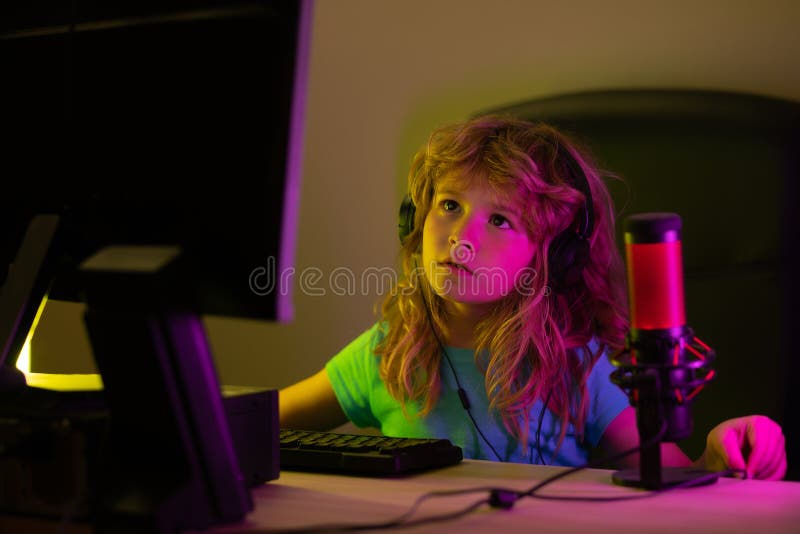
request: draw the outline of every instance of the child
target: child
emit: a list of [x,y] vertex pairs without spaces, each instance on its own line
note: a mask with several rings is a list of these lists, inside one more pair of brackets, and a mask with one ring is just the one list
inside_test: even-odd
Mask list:
[[[408,220],[401,221],[403,273],[400,283],[384,301],[381,320],[330,360],[321,372],[281,391],[280,416],[283,427],[331,429],[350,419],[355,425],[375,427],[390,436],[447,438],[463,448],[467,458],[566,465],[584,464],[593,447],[608,455],[639,444],[634,410],[623,392],[608,379],[613,369],[607,355],[623,346],[627,325],[623,263],[614,242],[614,214],[611,199],[599,174],[585,154],[554,128],[512,119],[484,116],[437,130],[414,158],[407,183],[412,204],[403,204]],[[785,447],[780,427],[765,416],[752,416],[724,422],[709,433],[705,454],[693,465],[713,470],[745,468],[751,477],[781,479],[786,469]],[[662,463],[666,466],[689,466],[691,462],[674,443],[662,444]],[[638,455],[621,460],[620,467],[638,466]]]

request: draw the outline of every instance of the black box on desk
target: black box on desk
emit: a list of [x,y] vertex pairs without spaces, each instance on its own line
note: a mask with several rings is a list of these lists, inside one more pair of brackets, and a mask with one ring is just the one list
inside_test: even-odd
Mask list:
[[[82,391],[60,391],[29,387],[11,396],[0,399],[0,448],[3,452],[0,462],[0,512],[14,514],[60,518],[68,516],[80,521],[89,518],[92,512],[92,501],[96,495],[103,448],[110,419],[102,390]],[[234,447],[242,474],[248,487],[254,487],[279,477],[280,469],[278,409],[278,391],[234,386],[222,386],[222,398]]]
[[268,390],[236,386],[222,386],[223,401],[233,442],[243,475],[249,487],[254,487],[278,478],[280,474],[278,391],[273,389]]

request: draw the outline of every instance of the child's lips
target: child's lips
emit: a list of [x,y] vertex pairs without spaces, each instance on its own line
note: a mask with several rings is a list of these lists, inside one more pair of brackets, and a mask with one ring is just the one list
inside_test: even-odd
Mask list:
[[469,268],[462,264],[457,263],[450,261],[446,261],[439,264],[450,270],[467,273],[468,274],[472,274],[472,272]]

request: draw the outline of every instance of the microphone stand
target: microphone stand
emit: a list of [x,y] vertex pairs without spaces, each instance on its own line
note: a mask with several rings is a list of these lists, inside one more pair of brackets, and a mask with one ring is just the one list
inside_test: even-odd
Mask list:
[[710,365],[715,355],[712,349],[696,338],[689,327],[683,327],[679,332],[661,331],[634,332],[628,339],[627,346],[610,359],[618,369],[611,375],[611,380],[626,392],[637,413],[637,424],[641,446],[640,468],[616,471],[611,480],[620,485],[659,489],[679,484],[696,485],[710,484],[716,481],[707,471],[693,468],[661,468],[661,442],[673,442],[688,437],[692,431],[691,415],[689,410],[692,399],[715,374]]

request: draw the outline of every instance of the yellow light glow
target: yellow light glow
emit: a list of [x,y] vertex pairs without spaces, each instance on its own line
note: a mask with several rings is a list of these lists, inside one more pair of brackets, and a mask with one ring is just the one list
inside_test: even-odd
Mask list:
[[36,327],[43,312],[47,301],[47,295],[42,300],[29,330],[24,344],[18,357],[16,367],[26,375],[29,375],[31,371],[30,360],[31,356],[30,351],[30,343],[35,331]]
[[20,352],[16,365],[18,369],[26,375],[30,373],[30,336],[29,336]]

